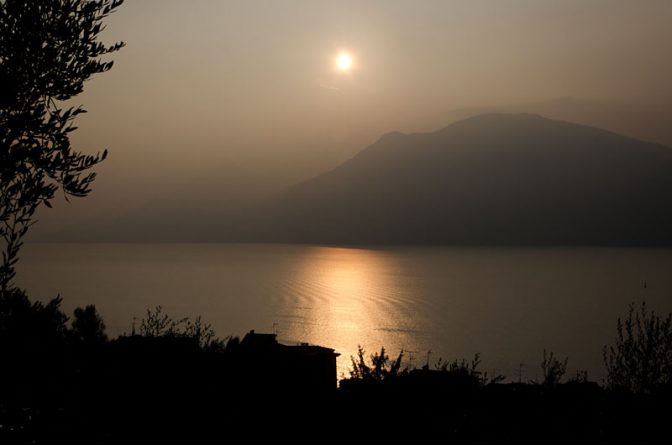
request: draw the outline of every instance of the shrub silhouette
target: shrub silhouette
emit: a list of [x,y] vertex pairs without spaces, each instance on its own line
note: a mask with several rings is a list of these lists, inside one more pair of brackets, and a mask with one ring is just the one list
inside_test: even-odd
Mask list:
[[603,349],[603,358],[607,373],[607,384],[613,388],[624,388],[636,393],[654,393],[660,386],[672,384],[672,314],[662,317],[647,309],[646,303],[642,303],[637,311],[633,302],[630,306],[627,319],[623,320],[619,317],[617,323],[617,333],[615,344]]
[[375,353],[370,356],[371,365],[367,364],[365,357],[365,350],[359,345],[358,350],[357,357],[351,356],[352,367],[350,371],[351,379],[355,380],[370,381],[377,381],[379,382],[392,380],[408,373],[408,368],[401,369],[403,357],[403,351],[401,351],[395,360],[391,360],[382,346],[379,353]]
[[500,374],[490,377],[487,372],[482,372],[478,369],[482,363],[480,353],[476,353],[471,361],[467,361],[466,359],[455,359],[451,361],[440,358],[439,359],[435,366],[437,370],[449,373],[456,377],[460,376],[466,379],[470,379],[478,382],[479,385],[485,385],[498,383],[506,379],[506,377]]
[[201,349],[218,350],[226,349],[226,342],[217,338],[215,333],[210,324],[203,323],[202,318],[199,316],[192,320],[187,317],[179,319],[174,319],[164,313],[161,305],[157,305],[153,310],[147,309],[146,313],[146,317],[141,320],[139,331],[139,335],[147,337],[180,337],[189,338],[195,341]]
[[541,384],[545,386],[552,387],[560,383],[563,377],[565,376],[567,368],[568,357],[561,361],[557,359],[552,351],[548,352],[544,349],[541,365],[543,380]]

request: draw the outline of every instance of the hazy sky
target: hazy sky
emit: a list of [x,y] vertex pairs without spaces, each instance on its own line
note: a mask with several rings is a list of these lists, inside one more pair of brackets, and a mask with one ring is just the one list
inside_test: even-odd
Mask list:
[[[388,131],[429,131],[455,120],[455,110],[513,107],[517,110],[565,97],[576,98],[570,103],[560,100],[563,118],[608,126],[615,130],[654,140],[670,136],[672,92],[672,0],[530,0],[320,1],[128,0],[108,22],[106,40],[124,40],[128,46],[114,56],[115,68],[87,84],[86,92],[75,100],[91,111],[81,119],[75,143],[83,152],[108,147],[112,155],[101,169],[94,195],[66,209],[68,216],[131,209],[199,184],[206,188],[237,188],[247,180],[262,189],[292,182],[337,164]],[[355,65],[347,75],[335,70],[335,58],[341,49],[351,52]],[[538,105],[553,114],[556,106]],[[56,209],[50,218],[57,219],[63,210]],[[604,116],[593,119],[593,108]]]

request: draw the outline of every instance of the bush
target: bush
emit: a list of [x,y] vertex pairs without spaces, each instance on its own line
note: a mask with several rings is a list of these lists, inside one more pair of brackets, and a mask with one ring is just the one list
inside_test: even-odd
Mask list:
[[174,319],[163,313],[163,309],[161,305],[154,307],[154,310],[147,309],[146,316],[141,322],[139,330],[141,336],[150,337],[179,337],[190,338],[197,342],[201,349],[220,350],[225,348],[225,342],[217,338],[210,324],[203,323],[200,316],[192,320],[188,318]]
[[375,353],[370,355],[371,366],[368,365],[364,356],[366,352],[359,345],[357,357],[351,356],[352,368],[350,371],[351,379],[355,380],[370,381],[388,381],[409,373],[407,368],[402,369],[401,366],[403,358],[403,351],[401,351],[396,359],[391,361],[389,357],[386,353],[384,347],[382,347],[380,353]]

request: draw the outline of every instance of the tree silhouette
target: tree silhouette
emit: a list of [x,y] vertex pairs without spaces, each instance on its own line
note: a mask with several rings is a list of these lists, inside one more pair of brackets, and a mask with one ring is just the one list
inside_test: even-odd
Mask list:
[[553,387],[559,384],[565,375],[566,374],[568,359],[566,356],[564,360],[559,360],[551,350],[548,354],[545,348],[543,351],[543,358],[540,366],[542,370],[543,380],[541,384],[548,387]]
[[98,345],[107,341],[107,336],[105,333],[105,325],[101,317],[97,311],[94,305],[88,305],[84,308],[76,308],[74,311],[74,317],[72,323],[72,331],[76,339],[86,345]]
[[647,308],[643,302],[638,311],[633,304],[630,305],[628,317],[624,321],[619,317],[617,324],[617,335],[614,345],[604,348],[603,353],[604,362],[607,370],[607,382],[610,387],[625,388],[636,393],[654,393],[660,386],[672,384],[672,313],[663,318]]
[[86,111],[80,106],[65,106],[64,102],[81,93],[85,82],[94,75],[111,69],[113,62],[101,58],[122,48],[123,42],[107,46],[98,40],[104,28],[103,21],[122,4],[124,0],[0,0],[0,236],[3,241],[3,254],[0,266],[0,296],[11,288],[22,240],[33,222],[34,214],[41,204],[48,206],[58,190],[62,190],[65,197],[86,197],[96,176],[90,169],[106,158],[107,151],[93,155],[85,155],[71,148],[70,135],[76,129],[74,122],[77,116]]

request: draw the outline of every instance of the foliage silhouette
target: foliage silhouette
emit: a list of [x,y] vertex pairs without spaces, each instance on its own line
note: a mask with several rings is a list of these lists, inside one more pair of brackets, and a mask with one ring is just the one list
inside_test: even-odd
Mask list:
[[501,375],[497,375],[492,378],[478,369],[481,363],[480,354],[476,354],[470,362],[464,359],[451,361],[440,358],[437,362],[433,371],[427,364],[420,369],[402,367],[404,355],[402,350],[393,361],[387,354],[384,347],[377,353],[371,354],[367,363],[364,349],[359,345],[357,356],[351,356],[351,362],[350,377],[346,386],[353,382],[368,383],[389,382],[403,382],[412,377],[416,377],[421,373],[438,373],[448,378],[454,383],[458,382],[466,386],[475,386],[479,387],[502,382],[506,378]]
[[152,310],[147,309],[146,313],[146,317],[141,320],[139,330],[140,335],[146,337],[178,337],[189,338],[193,340],[198,344],[200,348],[214,350],[226,348],[226,341],[218,339],[210,324],[204,323],[199,315],[193,321],[187,317],[178,319],[174,319],[164,313],[161,304]]
[[83,309],[78,307],[74,311],[74,317],[72,323],[72,333],[75,339],[80,342],[87,345],[93,345],[102,344],[108,341],[105,331],[106,327],[101,317],[97,311],[94,305],[88,305]]
[[17,289],[10,289],[0,299],[0,341],[3,347],[2,351],[7,351],[11,345],[19,346],[25,350],[36,348],[42,349],[56,342],[62,341],[65,337],[67,330],[67,322],[68,318],[60,309],[62,299],[57,297],[44,304],[40,302],[31,303],[24,291]]
[[[106,157],[107,151],[93,155],[85,155],[73,149],[70,142],[76,118],[86,111],[80,106],[71,106],[64,103],[83,91],[84,83],[96,74],[108,71],[113,64],[101,58],[120,49],[123,43],[107,46],[99,42],[104,20],[122,4],[123,0],[0,0],[0,247],[2,254],[0,265],[0,402],[0,443],[35,443],[40,436],[47,442],[56,442],[53,429],[64,428],[62,413],[84,390],[85,382],[96,382],[93,356],[98,356],[105,341],[104,324],[93,306],[76,310],[72,330],[67,325],[68,317],[62,312],[60,295],[46,303],[31,303],[25,292],[14,285],[15,269],[23,239],[34,221],[35,213],[41,204],[49,207],[59,189],[66,198],[87,196],[96,175],[89,170]],[[6,431],[17,432],[18,436],[3,437]],[[31,435],[21,438],[26,431]]]
[[607,372],[607,384],[613,388],[624,388],[635,393],[651,394],[656,391],[659,387],[672,384],[672,314],[662,317],[658,315],[652,310],[647,309],[646,303],[642,303],[637,311],[633,302],[630,306],[627,319],[623,320],[619,317],[617,321],[617,334],[614,345],[603,347],[603,358]]
[[396,359],[391,360],[382,346],[379,353],[370,354],[371,365],[367,364],[365,357],[365,350],[359,345],[358,350],[357,357],[351,357],[352,367],[350,371],[351,379],[356,380],[380,382],[392,380],[404,375],[408,374],[408,368],[401,368],[403,357],[403,351],[400,352]]
[[34,214],[41,204],[51,207],[51,201],[60,188],[66,198],[87,196],[96,175],[88,170],[106,158],[107,151],[93,155],[86,155],[76,151],[71,147],[70,136],[75,129],[74,120],[85,111],[81,106],[70,106],[63,104],[83,91],[84,83],[94,75],[111,69],[113,63],[100,58],[122,48],[123,42],[107,46],[98,40],[104,28],[103,21],[122,4],[124,0],[42,0],[38,1],[4,0],[0,2],[0,129],[0,236],[4,243],[0,277],[0,293],[4,294],[11,286],[23,238],[34,221]]
[[565,375],[567,369],[568,357],[561,361],[557,359],[552,351],[548,352],[544,348],[543,353],[543,358],[541,364],[542,373],[543,379],[541,384],[548,387],[553,387],[559,384]]
[[568,379],[569,384],[570,383],[585,383],[589,382],[589,379],[588,372],[584,370],[577,370],[575,374],[575,375]]
[[436,364],[436,369],[445,372],[469,378],[476,379],[481,385],[485,385],[497,383],[504,381],[506,377],[500,374],[490,378],[487,373],[482,372],[478,369],[481,364],[481,360],[480,353],[476,353],[473,359],[469,362],[465,359],[454,359],[451,363],[451,361],[440,358]]

